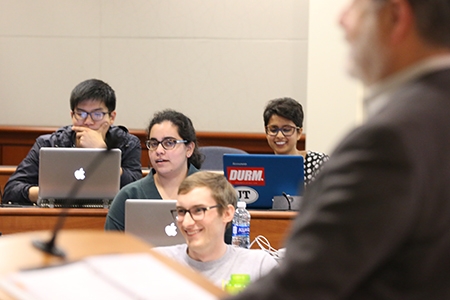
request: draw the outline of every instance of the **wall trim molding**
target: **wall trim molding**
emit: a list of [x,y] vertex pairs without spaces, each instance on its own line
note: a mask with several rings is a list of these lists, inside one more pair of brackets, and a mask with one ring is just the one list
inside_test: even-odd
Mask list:
[[[51,133],[58,129],[58,127],[22,126],[0,126],[0,165],[16,165],[20,163],[27,154],[38,136]],[[266,140],[266,135],[263,133],[248,133],[226,132],[197,132],[199,146],[223,146],[237,148],[241,149],[249,153],[273,153]],[[141,145],[143,150],[142,155],[142,166],[147,167],[149,162],[146,148],[144,143],[146,138],[146,130],[128,130],[133,134],[137,136],[141,141]],[[305,135],[303,135],[298,144],[298,149],[305,149]]]

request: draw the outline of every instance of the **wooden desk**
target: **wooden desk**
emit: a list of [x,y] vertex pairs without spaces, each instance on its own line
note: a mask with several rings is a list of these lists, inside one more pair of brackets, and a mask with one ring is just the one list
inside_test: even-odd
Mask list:
[[[289,211],[254,211],[250,210],[251,217],[251,221],[250,236],[252,242],[256,236],[261,235],[265,236],[273,247],[277,249],[284,247],[284,241],[288,234],[290,230],[293,221],[297,215],[297,212]],[[255,244],[252,248],[259,248]]]
[[[23,232],[43,230],[52,230],[54,227],[62,210],[59,208],[41,208],[37,207],[23,208],[6,208],[0,208],[0,231],[3,235],[8,234]],[[103,230],[106,216],[108,209],[69,209],[67,218],[64,224],[64,229],[84,229]]]
[[[11,272],[15,272],[27,268],[35,268],[49,266],[78,260],[89,256],[107,254],[132,253],[148,253],[169,268],[173,270],[183,277],[189,280],[194,285],[198,285],[213,295],[220,297],[224,296],[224,292],[207,280],[203,276],[196,272],[175,262],[152,250],[151,246],[132,236],[117,232],[103,232],[95,230],[61,230],[56,241],[57,246],[66,252],[66,258],[55,257],[38,250],[32,246],[32,240],[36,239],[45,241],[50,238],[51,232],[45,231],[22,233],[5,236],[0,238],[0,267],[0,278]],[[4,291],[0,290],[0,299],[14,299],[8,295]],[[51,282],[48,287],[51,289]]]
[[[0,232],[4,235],[21,232],[41,230],[52,230],[56,223],[61,210],[57,208],[0,208]],[[294,212],[267,211],[250,211],[251,215],[251,241],[258,235],[264,235],[275,249],[283,247],[283,242],[290,228],[292,220],[298,214]],[[106,216],[108,209],[69,209],[68,214],[68,218],[65,220],[64,229],[85,229],[104,230],[104,225]]]

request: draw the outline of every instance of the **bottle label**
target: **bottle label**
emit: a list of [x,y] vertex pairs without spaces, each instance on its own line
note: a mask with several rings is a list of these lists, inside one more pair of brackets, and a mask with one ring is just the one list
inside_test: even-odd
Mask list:
[[233,223],[233,228],[232,235],[235,236],[248,236],[250,233],[250,226],[246,225],[234,225]]

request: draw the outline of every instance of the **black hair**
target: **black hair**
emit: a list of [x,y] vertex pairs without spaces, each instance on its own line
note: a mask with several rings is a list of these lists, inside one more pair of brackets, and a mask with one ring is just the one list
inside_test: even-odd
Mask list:
[[96,79],[89,79],[80,83],[72,90],[70,98],[70,106],[72,111],[76,108],[79,103],[85,100],[97,100],[103,102],[107,108],[109,113],[110,112],[114,111],[116,107],[116,98],[114,90],[106,83],[100,80]]
[[301,128],[303,127],[303,119],[304,117],[302,105],[292,98],[285,97],[281,98],[270,100],[265,108],[263,115],[264,121],[264,126],[267,126],[270,119],[274,114],[284,118],[292,121],[297,126]]
[[194,150],[192,155],[188,158],[188,162],[198,168],[199,170],[204,159],[203,155],[200,153],[197,140],[195,129],[192,122],[188,117],[181,113],[171,109],[167,109],[162,111],[155,113],[147,129],[147,138],[149,138],[150,132],[152,128],[155,124],[159,124],[165,121],[169,121],[177,126],[179,135],[183,139],[194,143]]

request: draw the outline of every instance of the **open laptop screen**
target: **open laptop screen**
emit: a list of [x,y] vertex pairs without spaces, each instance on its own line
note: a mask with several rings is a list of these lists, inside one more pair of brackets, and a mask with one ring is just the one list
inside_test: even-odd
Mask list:
[[125,232],[132,234],[155,246],[167,246],[185,243],[185,239],[179,230],[170,210],[176,208],[176,200],[148,199],[128,199],[125,203]]
[[102,207],[104,201],[111,201],[120,189],[120,173],[121,153],[120,149],[113,149],[109,150],[92,148],[62,148],[42,147],[40,151],[39,174],[39,197],[38,204],[42,206],[50,206],[54,203],[55,207],[67,205],[77,207],[85,205],[88,207],[97,204]]
[[234,186],[238,194],[239,199],[246,202],[248,208],[255,209],[270,209],[273,205],[273,198],[276,196],[281,196],[285,193],[291,196],[301,196],[303,192],[304,180],[304,165],[302,156],[265,154],[224,154],[223,158],[224,166],[224,174],[229,182]]

